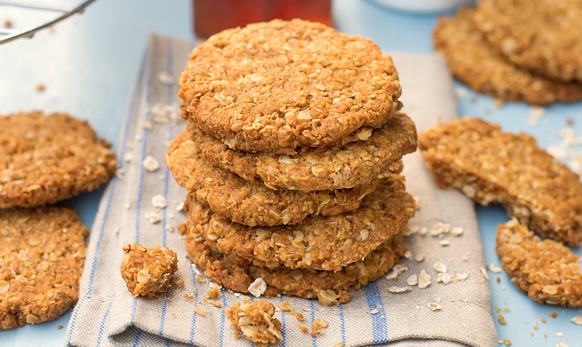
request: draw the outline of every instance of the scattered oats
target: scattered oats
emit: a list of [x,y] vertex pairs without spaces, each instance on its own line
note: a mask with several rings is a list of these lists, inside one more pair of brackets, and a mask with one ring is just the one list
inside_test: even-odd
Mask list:
[[168,224],[166,224],[165,229],[168,232],[174,232],[175,230],[176,229],[172,226]]
[[290,305],[289,301],[284,301],[280,303],[279,302],[278,306],[280,310],[285,311],[290,311],[292,310],[291,303]]
[[124,162],[132,163],[133,161],[133,157],[132,153],[125,153],[124,158]]
[[400,264],[398,264],[393,267],[394,272],[395,271],[399,273],[397,274],[401,274],[403,272],[408,270],[407,266]]
[[462,235],[464,231],[463,228],[459,227],[453,227],[451,231],[453,236],[456,237],[457,237]]
[[571,322],[577,325],[582,325],[582,317],[581,317],[577,315],[570,319]]
[[442,240],[439,242],[442,247],[445,247],[450,245],[450,241],[446,240]]
[[470,259],[466,256],[463,256],[461,260],[461,262],[465,262],[469,260]]
[[428,287],[431,283],[431,278],[430,274],[426,273],[426,271],[424,270],[422,270],[418,277],[419,279],[419,285],[418,283],[419,288],[423,289]]
[[558,341],[557,347],[568,347],[566,344],[559,342]]
[[416,206],[416,210],[419,210],[420,208],[420,201],[421,201],[419,196],[414,196],[413,199],[415,200]]
[[550,146],[547,148],[547,152],[552,156],[560,160],[564,160],[566,158],[567,154],[567,149],[561,145],[553,145],[555,146]]
[[419,228],[415,226],[413,227],[408,226],[404,234],[404,236],[409,236],[418,232]]
[[541,107],[537,106],[532,106],[530,109],[530,117],[527,122],[532,126],[536,126],[541,118],[543,117],[545,113],[545,109]]
[[173,219],[174,218],[174,214],[172,213],[170,213],[168,214],[169,218]]
[[261,278],[257,278],[248,288],[249,292],[254,296],[256,297],[260,297],[265,291],[267,287],[267,285],[265,281]]
[[436,311],[441,309],[441,306],[439,304],[435,303],[428,303],[428,307],[433,311]]
[[498,312],[498,317],[497,317],[500,324],[504,325],[508,324],[507,323],[504,317],[501,312]]
[[134,138],[136,141],[141,142],[139,141],[143,140],[143,134],[139,133],[137,133]]
[[150,155],[149,155],[144,159],[143,163],[143,167],[149,172],[153,172],[159,169],[160,168],[160,164],[159,163],[155,158]]
[[388,291],[392,293],[401,293],[409,291],[412,291],[413,289],[411,286],[401,287],[392,286],[388,288]]
[[412,274],[414,275],[409,276],[406,281],[408,285],[413,286],[417,285],[418,283],[418,276],[416,274]]
[[558,331],[555,333],[555,336],[561,337],[565,335],[561,332],[559,331]]
[[209,303],[213,305],[218,308],[221,308],[222,306],[223,305],[219,302],[215,300],[210,300],[204,299],[205,304],[206,303]]
[[428,229],[425,227],[423,227],[419,229],[418,233],[422,236],[426,235],[428,233]]
[[415,260],[418,262],[419,262],[423,261],[425,257],[424,254],[418,254],[415,256]]
[[134,142],[132,140],[128,140],[126,143],[126,147],[129,148],[133,148],[134,146]]
[[157,78],[160,83],[167,85],[171,85],[174,83],[173,78],[170,74],[164,71],[158,73]]
[[463,281],[468,278],[468,273],[461,273],[456,275],[455,279],[459,281]]
[[467,90],[466,89],[461,87],[458,87],[454,89],[454,93],[457,98],[460,99],[465,98],[467,94]]
[[447,266],[444,264],[440,262],[438,262],[433,265],[433,266],[436,271],[440,273],[446,273],[447,271]]
[[408,250],[404,253],[404,257],[407,259],[411,259],[412,257],[412,252],[409,250]]
[[161,222],[162,219],[156,212],[152,211],[147,213],[146,212],[145,218],[150,222],[153,224],[155,224]]
[[148,129],[148,130],[152,129],[152,127],[151,123],[147,122],[143,122],[141,125],[141,128],[144,129]]
[[121,227],[118,226],[115,231],[115,234],[118,235],[120,231]]
[[442,234],[447,233],[451,231],[451,225],[446,223],[439,222],[437,223],[432,228],[431,226],[430,232],[431,236],[438,236]]
[[489,280],[489,275],[486,270],[485,268],[481,267],[480,269],[483,277],[487,280]]
[[398,277],[398,273],[395,271],[393,271],[389,273],[385,278],[389,280],[396,279]]
[[489,265],[489,270],[494,273],[497,273],[495,274],[501,273],[502,269],[494,264],[495,263],[493,263]]
[[498,340],[499,345],[500,344],[503,344],[504,343],[503,340]]
[[117,178],[121,180],[126,171],[122,168],[120,168],[116,170],[115,174]]
[[378,309],[374,309],[369,312],[371,314],[377,314],[379,312]]
[[447,273],[441,273],[437,274],[437,279],[436,277],[437,283],[441,282],[445,284],[446,284],[450,283],[452,279],[450,275]]
[[128,203],[126,203],[125,207],[126,209],[130,209],[131,205]]
[[167,206],[167,202],[164,196],[162,195],[157,195],[152,198],[152,203],[154,207],[159,208],[164,208]]
[[184,202],[181,202],[176,208],[177,211],[183,211],[184,209]]

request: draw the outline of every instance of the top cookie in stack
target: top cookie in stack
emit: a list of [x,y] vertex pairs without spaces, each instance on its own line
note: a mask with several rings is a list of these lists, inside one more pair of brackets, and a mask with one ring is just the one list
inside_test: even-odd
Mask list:
[[[400,111],[401,87],[391,57],[382,53],[371,40],[346,35],[324,25],[300,20],[276,20],[224,31],[214,36],[194,50],[180,80],[183,118],[188,121],[188,131],[175,138],[165,159],[178,183],[189,191],[185,206],[189,218],[186,242],[190,257],[214,280],[231,290],[254,293],[251,284],[257,281],[264,283],[262,294],[270,296],[282,293],[309,298],[318,297],[325,305],[349,300],[349,286],[357,288],[383,275],[402,255],[401,234],[415,209],[415,201],[404,191],[401,157],[416,150],[416,131],[413,121]],[[319,273],[324,280],[313,281],[313,273]],[[290,277],[295,284],[288,285]]]

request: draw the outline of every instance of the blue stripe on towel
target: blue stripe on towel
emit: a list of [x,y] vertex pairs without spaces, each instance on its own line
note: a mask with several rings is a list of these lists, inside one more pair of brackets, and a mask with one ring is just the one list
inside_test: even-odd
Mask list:
[[[310,317],[312,327],[315,319],[315,312],[313,300],[314,299],[310,300],[310,308],[311,310]],[[317,347],[317,341],[316,337],[312,337],[312,347]]]
[[342,340],[343,343],[346,344],[346,338],[345,319],[343,309],[343,305],[340,304],[339,306],[340,314],[340,324],[341,322],[340,328]]
[[[282,332],[282,336],[283,338],[281,343],[282,345],[282,347],[286,347],[286,334],[287,336],[286,330],[286,326],[285,315],[284,311],[281,311],[281,318]],[[283,302],[283,296],[280,297],[280,302]]]
[[109,315],[110,310],[112,305],[112,302],[111,302],[108,307],[100,324],[98,331],[98,335],[97,340],[96,347],[100,346],[103,333],[105,329],[105,324]]
[[383,343],[388,341],[388,337],[386,313],[384,307],[380,293],[378,288],[376,282],[371,282],[363,288],[365,292],[368,305],[370,310],[378,309],[378,313],[369,315],[371,320],[372,326],[372,333],[373,343],[376,344]]
[[[73,331],[75,327],[77,317],[81,307],[87,298],[92,293],[93,287],[93,283],[97,262],[105,225],[108,216],[111,200],[116,186],[117,178],[113,177],[111,184],[111,187],[104,215],[101,221],[101,225],[94,255],[91,264],[91,270],[89,279],[87,292],[75,308],[71,319],[69,332],[66,344],[69,345],[72,338]],[[123,139],[119,145],[118,158],[123,158],[124,155],[128,132],[133,118],[133,112],[140,85],[144,74],[145,68],[149,55],[149,49],[146,49],[144,56],[142,58],[141,66],[138,75],[137,84],[135,85],[128,110],[128,117],[124,126]]]

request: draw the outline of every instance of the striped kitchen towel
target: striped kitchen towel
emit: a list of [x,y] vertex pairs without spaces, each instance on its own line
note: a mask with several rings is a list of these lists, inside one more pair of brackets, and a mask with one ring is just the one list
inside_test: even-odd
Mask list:
[[[196,282],[197,270],[188,259],[183,237],[176,230],[177,225],[186,221],[186,217],[179,207],[187,192],[176,184],[163,160],[170,140],[186,128],[179,116],[178,79],[194,44],[181,40],[152,36],[128,105],[119,140],[120,175],[110,182],[102,198],[90,238],[90,244],[81,284],[80,299],[72,314],[66,337],[68,346],[252,346],[246,339],[233,337],[234,331],[225,320],[224,310],[241,299],[224,290],[220,298],[221,308],[204,303],[204,293],[210,289],[210,282]],[[473,203],[457,191],[438,189],[418,152],[404,158],[407,190],[420,201],[420,208],[410,226],[415,233],[404,238],[410,257],[400,262],[407,267],[397,280],[383,278],[355,292],[349,304],[325,308],[316,300],[281,297],[268,300],[275,304],[288,299],[296,311],[302,310],[305,317],[303,324],[309,326],[316,318],[330,323],[323,334],[315,337],[302,333],[294,316],[278,310],[275,315],[282,323],[284,339],[276,344],[282,346],[332,346],[341,341],[346,346],[360,346],[374,344],[392,346],[493,346],[498,344],[490,310],[490,291],[481,271],[485,266]],[[416,122],[419,132],[439,121],[457,117],[452,81],[441,58],[434,55],[392,54],[403,86],[404,111]],[[172,288],[160,299],[132,298],[118,270],[123,256],[122,245],[137,242],[149,246],[167,246],[179,254],[179,270],[176,277],[185,281],[185,286]],[[423,270],[432,276],[432,284],[423,290],[416,286],[406,293],[391,293],[388,287],[405,285],[405,279]],[[447,284],[438,281],[434,265],[438,262],[444,263],[453,280]],[[153,206],[152,197],[162,195],[167,201],[167,208],[160,209]],[[206,312],[205,316],[197,315],[192,306],[198,306]],[[455,237],[452,232],[443,232],[453,228],[463,233]],[[154,217],[162,220],[153,224]]]

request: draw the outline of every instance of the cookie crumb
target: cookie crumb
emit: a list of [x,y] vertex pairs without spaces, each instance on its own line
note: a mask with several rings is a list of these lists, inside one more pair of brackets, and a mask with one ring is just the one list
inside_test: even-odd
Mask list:
[[222,306],[223,305],[219,302],[215,300],[207,299],[209,300],[205,299],[204,298],[204,302],[209,303],[213,305],[218,308],[221,308]]
[[283,340],[281,332],[282,326],[279,320],[273,317],[275,310],[275,306],[267,301],[262,300],[254,302],[250,301],[237,303],[230,307],[224,312],[230,324],[234,329],[239,330],[251,341],[259,346],[264,347],[271,343],[276,343],[278,339]]
[[577,315],[570,319],[571,322],[577,325],[582,325],[582,317],[581,317]]
[[419,288],[423,289],[428,287],[431,283],[431,278],[430,274],[426,273],[426,271],[424,270],[422,270],[418,277],[419,277],[419,285],[418,283]]
[[296,319],[299,321],[303,321],[304,319],[304,317],[302,313],[298,312],[295,315]]
[[345,343],[344,345],[344,342],[336,342],[333,347],[344,347]]
[[164,208],[167,206],[167,202],[166,198],[162,195],[157,195],[152,198],[152,204],[154,207],[163,209]]
[[290,311],[292,310],[291,303],[290,305],[289,301],[284,301],[280,303],[279,302],[278,307],[283,311]]
[[370,311],[369,314],[377,314],[379,312],[378,309],[374,309]]
[[193,309],[198,315],[202,316],[206,316],[206,312],[202,310],[196,306],[193,306]]
[[266,290],[267,286],[266,282],[261,278],[257,278],[256,280],[249,285],[248,289],[251,294],[256,297],[260,297]]
[[160,164],[159,163],[153,156],[149,155],[144,159],[143,164],[143,166],[145,170],[149,172],[153,172],[159,169],[160,168]]
[[438,273],[446,273],[447,271],[447,266],[441,262],[438,262],[434,264],[433,267]]
[[12,20],[10,19],[5,19],[5,22],[4,23],[6,28],[11,28],[13,24]]
[[63,327],[63,325],[60,325],[56,328],[59,330],[61,330]]
[[557,347],[568,347],[566,344],[559,342],[558,341]]
[[173,76],[168,73],[164,71],[160,72],[159,72],[157,76],[159,82],[166,85],[171,85],[174,83]]
[[36,90],[40,92],[45,91],[46,88],[45,87],[43,84],[39,84],[36,86]]
[[206,297],[210,299],[217,299],[220,295],[220,289],[216,286],[205,293]]
[[429,303],[428,306],[432,311],[436,311],[441,309],[442,308],[439,304],[435,303]]
[[558,312],[552,312],[554,313],[550,313],[549,316],[554,319],[556,318],[558,314],[556,313]]
[[235,332],[233,335],[233,337],[237,339],[241,337],[242,336],[239,332]]
[[155,211],[151,211],[147,213],[146,212],[145,217],[150,223],[155,224],[156,224],[162,221],[162,219]]
[[328,323],[327,321],[320,319],[316,319],[312,324],[312,328],[313,332],[322,335],[320,334],[323,334],[322,328],[327,328],[329,324]]
[[507,323],[504,317],[500,311],[498,314],[498,320],[500,324],[504,325],[508,324]]
[[512,345],[511,344],[511,340],[507,339],[504,339],[503,341],[506,346]]

